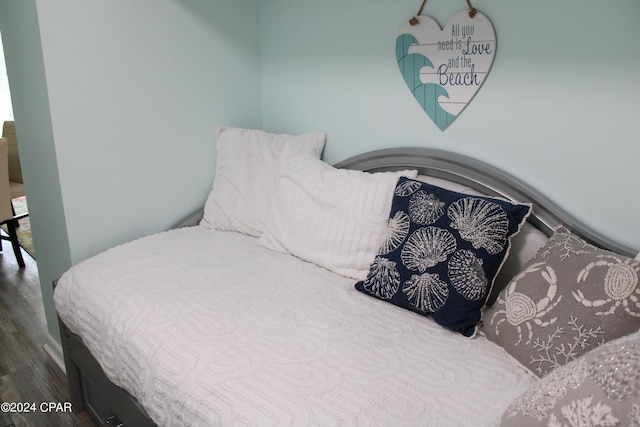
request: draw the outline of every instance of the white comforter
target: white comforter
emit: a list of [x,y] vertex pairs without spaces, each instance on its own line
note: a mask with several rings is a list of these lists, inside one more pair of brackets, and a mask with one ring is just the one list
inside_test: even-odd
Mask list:
[[163,426],[309,425],[472,426],[491,425],[510,401],[534,381],[516,362],[483,337],[472,339],[447,331],[428,319],[355,291],[353,281],[295,258],[259,247],[253,237],[195,227],[157,234],[111,249],[70,269],[60,280],[55,293],[55,304],[62,319],[72,331],[80,335],[109,378],[136,397],[156,423]]

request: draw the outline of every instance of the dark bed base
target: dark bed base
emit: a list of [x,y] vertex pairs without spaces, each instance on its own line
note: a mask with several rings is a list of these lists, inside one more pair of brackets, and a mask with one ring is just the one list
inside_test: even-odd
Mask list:
[[139,403],[128,392],[112,383],[106,376],[96,360],[84,345],[79,337],[71,332],[61,320],[59,319],[66,370],[69,386],[70,397],[73,409],[76,414],[87,411],[98,425],[105,427],[131,426],[136,427],[146,427],[156,426]]
[[[499,196],[515,201],[532,203],[535,209],[527,221],[550,236],[557,226],[563,225],[586,240],[603,248],[633,257],[636,252],[631,248],[614,241],[585,225],[536,190],[511,175],[492,166],[472,158],[454,153],[426,148],[396,148],[375,151],[356,156],[338,163],[336,167],[374,172],[379,171],[417,169],[420,174],[446,179],[466,185],[488,195]],[[109,381],[95,359],[83,344],[81,338],[70,332],[64,323],[60,321],[63,348],[72,404],[76,414],[87,410],[100,426],[126,426],[143,427],[156,425],[137,401],[127,392]],[[202,209],[179,223],[175,228],[197,225],[202,217]]]

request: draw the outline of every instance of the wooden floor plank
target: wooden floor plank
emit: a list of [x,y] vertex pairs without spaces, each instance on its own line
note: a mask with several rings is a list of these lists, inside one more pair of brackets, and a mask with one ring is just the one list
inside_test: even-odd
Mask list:
[[[10,412],[0,411],[0,427],[40,427],[45,426],[60,427],[96,427],[86,412],[78,416],[67,411],[68,393],[66,377],[56,364],[52,362],[43,347],[48,334],[45,319],[36,261],[23,251],[26,269],[19,269],[11,248],[5,244],[0,256],[0,400],[4,403],[34,403],[36,411]],[[49,410],[49,404],[56,405]]]

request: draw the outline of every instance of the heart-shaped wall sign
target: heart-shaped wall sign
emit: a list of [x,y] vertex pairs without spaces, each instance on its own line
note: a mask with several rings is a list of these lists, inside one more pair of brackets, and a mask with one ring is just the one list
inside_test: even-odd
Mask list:
[[493,26],[486,16],[478,12],[472,19],[467,11],[461,11],[453,16],[442,29],[433,18],[423,15],[416,17],[417,22],[405,24],[396,41],[396,57],[402,76],[416,99],[427,114],[441,130],[446,129],[459,115],[475,95],[484,82],[491,68],[496,53],[496,38]]

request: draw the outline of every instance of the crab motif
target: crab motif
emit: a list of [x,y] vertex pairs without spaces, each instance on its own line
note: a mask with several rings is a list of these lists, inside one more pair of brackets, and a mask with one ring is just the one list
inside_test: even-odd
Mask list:
[[629,314],[635,317],[640,317],[640,290],[639,281],[640,263],[631,259],[627,259],[624,261],[619,257],[612,255],[600,255],[599,260],[591,262],[580,273],[577,278],[578,283],[585,282],[591,271],[596,268],[601,267],[607,267],[607,271],[604,279],[604,291],[606,295],[605,299],[588,300],[581,290],[572,291],[574,298],[586,307],[602,307],[608,305],[608,309],[594,314],[604,316],[614,314],[618,307],[622,307]]
[[[523,330],[526,326],[527,339],[525,345],[530,343],[533,337],[533,331],[532,322],[539,326],[544,327],[551,325],[557,320],[557,316],[545,322],[542,318],[550,312],[562,299],[562,294],[556,300],[557,286],[557,277],[555,271],[549,266],[544,266],[543,262],[533,264],[528,268],[515,277],[506,294],[505,298],[499,298],[497,303],[505,305],[505,309],[496,311],[489,322],[493,325],[494,321],[499,318],[496,324],[496,333],[499,334],[498,326],[505,321],[517,328],[518,336],[518,341],[514,344],[517,345],[523,340],[524,336]],[[530,296],[516,291],[518,281],[528,274],[539,272],[549,286],[545,297],[536,302]]]

